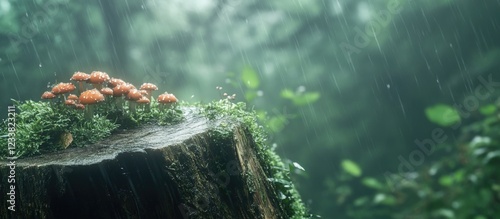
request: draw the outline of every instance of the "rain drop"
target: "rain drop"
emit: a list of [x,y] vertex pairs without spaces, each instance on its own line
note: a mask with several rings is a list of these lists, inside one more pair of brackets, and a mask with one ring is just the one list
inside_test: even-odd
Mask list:
[[302,93],[306,91],[306,90],[305,86],[302,86],[302,85],[297,88],[297,93]]

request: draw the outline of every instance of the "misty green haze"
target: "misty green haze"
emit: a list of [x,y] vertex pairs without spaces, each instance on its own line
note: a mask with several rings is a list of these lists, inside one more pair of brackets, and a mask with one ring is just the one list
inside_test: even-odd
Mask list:
[[286,0],[146,0],[138,1],[104,0],[73,1],[65,0],[0,0],[0,92],[1,118],[6,118],[7,106],[12,104],[11,100],[36,100],[56,82],[67,81],[75,71],[89,72],[99,70],[134,83],[152,82],[175,94],[179,100],[204,103],[223,98],[223,93],[236,95],[235,101],[242,101],[262,116],[261,122],[269,131],[269,143],[274,145],[282,158],[300,164],[306,171],[294,170],[293,179],[311,214],[329,218],[500,218],[500,176],[494,170],[500,166],[500,121],[498,116],[500,81],[500,0]]

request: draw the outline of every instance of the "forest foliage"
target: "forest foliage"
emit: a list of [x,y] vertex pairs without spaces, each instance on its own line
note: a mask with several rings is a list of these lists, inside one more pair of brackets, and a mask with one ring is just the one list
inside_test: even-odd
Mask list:
[[[22,101],[38,100],[42,92],[57,82],[65,80],[76,70],[90,71],[98,69],[137,83],[152,81],[186,101],[200,101],[205,103],[234,94],[237,101],[244,101],[257,113],[259,120],[271,134],[267,140],[281,156],[301,165],[306,171],[298,171],[290,176],[313,213],[328,218],[367,218],[403,218],[408,215],[423,218],[468,218],[476,210],[478,219],[494,217],[498,199],[498,186],[492,171],[498,163],[498,89],[494,86],[487,98],[478,100],[476,109],[464,114],[464,104],[477,103],[471,98],[482,83],[481,77],[499,81],[500,33],[500,3],[488,0],[470,1],[455,0],[423,1],[394,0],[388,1],[316,1],[296,0],[286,3],[279,0],[258,1],[220,0],[193,1],[122,1],[116,0],[79,2],[63,0],[0,0],[0,106],[12,105],[11,98]],[[435,129],[443,131],[447,139],[435,147],[435,152],[409,174],[398,188],[389,188],[385,173],[398,171],[400,156],[406,159],[416,148],[415,140],[429,139]],[[346,55],[341,47],[346,44],[354,46],[357,52]],[[398,10],[390,10],[389,5],[396,5]],[[366,40],[361,45],[357,40]]]

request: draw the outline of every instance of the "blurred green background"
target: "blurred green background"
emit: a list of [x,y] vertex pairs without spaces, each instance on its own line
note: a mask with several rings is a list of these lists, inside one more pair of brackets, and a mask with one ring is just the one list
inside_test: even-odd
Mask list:
[[243,101],[259,113],[261,121],[270,133],[269,141],[283,158],[300,164],[305,170],[296,169],[293,178],[304,200],[313,214],[328,218],[500,218],[500,177],[494,172],[500,163],[498,100],[500,73],[500,0],[355,0],[260,0],[146,0],[138,1],[104,0],[73,1],[65,0],[0,0],[0,106],[5,108],[0,118],[6,118],[10,98],[20,100],[36,99],[55,82],[68,81],[73,72],[100,70],[138,85],[144,82],[154,82],[164,91],[175,93],[180,100],[205,103],[224,97],[223,93],[236,94],[236,101]]

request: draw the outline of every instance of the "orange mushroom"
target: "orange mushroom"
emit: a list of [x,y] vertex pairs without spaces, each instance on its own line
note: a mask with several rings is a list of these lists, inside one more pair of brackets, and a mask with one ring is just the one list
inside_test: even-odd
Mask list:
[[113,96],[113,89],[109,88],[103,88],[99,91],[104,95],[109,96]]
[[163,106],[167,106],[165,107],[169,108],[174,104],[177,102],[177,98],[172,94],[166,92],[163,94],[159,95],[158,100],[157,98],[159,105],[160,103],[160,110],[162,110]]
[[83,82],[89,80],[90,76],[90,75],[83,72],[77,71],[79,72],[75,72],[71,78],[69,80],[76,81],[79,83],[79,93],[83,92],[84,91]]
[[85,108],[86,107],[82,104],[75,104],[75,109],[80,110],[84,110]]
[[149,106],[148,108],[150,101],[147,97],[143,96],[135,102],[139,103],[138,104],[142,105],[146,105],[147,108],[148,106],[147,110],[149,110]]
[[109,75],[107,73],[99,71],[93,71],[90,75],[90,77],[87,82],[93,84],[94,88],[99,89],[103,88],[102,87],[102,84],[110,79]]
[[119,84],[113,88],[113,95],[114,97],[118,97],[128,94],[128,93],[130,90],[130,88],[128,84]]
[[105,100],[104,96],[96,89],[91,89],[93,90],[89,90],[85,91],[80,95],[79,100],[80,104],[82,104],[87,105],[85,114],[85,118],[90,120],[93,115],[93,109],[94,107],[92,105],[96,104]]
[[74,91],[77,88],[71,83],[63,83],[61,82],[52,88],[52,93],[56,95],[64,94],[70,92]]
[[145,96],[149,99],[151,99],[151,97],[152,91],[157,90],[158,90],[158,87],[155,85],[151,83],[145,83],[141,85],[140,90],[146,90],[147,92],[147,96]]
[[126,83],[122,80],[117,78],[111,78],[108,82],[109,87],[113,88],[120,84],[124,84]]
[[72,100],[76,102],[79,100],[78,96],[74,95],[75,94],[70,94],[67,99],[70,100]]
[[75,105],[75,101],[70,99],[66,99],[68,100],[65,100],[64,104],[68,106],[74,106]]
[[127,100],[129,100],[129,108],[130,112],[135,113],[135,101],[136,101],[143,97],[141,93],[136,89],[130,89],[126,97]]
[[46,91],[42,94],[41,99],[52,99],[56,97],[57,96],[52,93],[53,92]]

